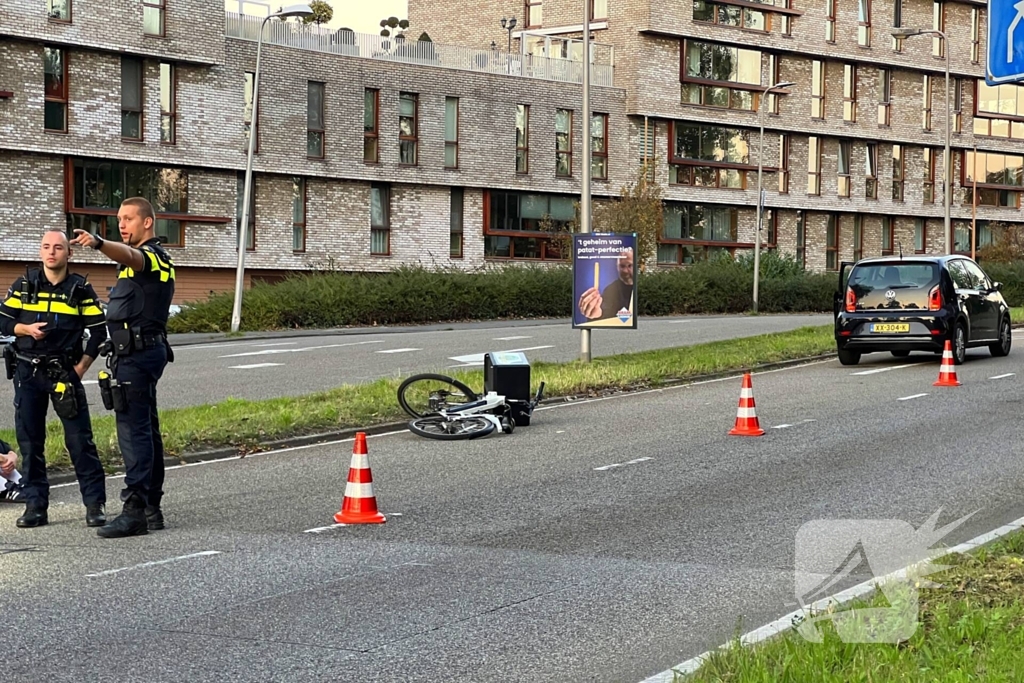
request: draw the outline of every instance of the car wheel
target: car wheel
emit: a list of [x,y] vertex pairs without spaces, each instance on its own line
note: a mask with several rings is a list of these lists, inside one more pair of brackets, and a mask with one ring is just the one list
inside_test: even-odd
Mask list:
[[911,351],[903,350],[896,350],[890,352],[894,357],[901,358],[908,357]]
[[955,328],[952,344],[952,352],[954,365],[960,365],[964,363],[966,356],[966,348],[967,333],[966,326],[962,323],[958,323]]
[[838,349],[838,357],[841,364],[845,366],[857,365],[861,357],[860,353],[851,351],[844,349]]
[[1008,355],[1011,349],[1012,339],[1011,325],[1008,317],[1004,317],[1001,321],[999,329],[999,341],[993,344],[989,345],[989,349],[992,356],[999,357],[1003,357]]

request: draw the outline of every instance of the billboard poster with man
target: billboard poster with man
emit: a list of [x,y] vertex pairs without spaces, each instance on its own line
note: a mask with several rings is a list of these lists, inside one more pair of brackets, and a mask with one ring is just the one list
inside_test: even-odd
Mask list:
[[592,233],[578,233],[573,236],[573,328],[636,329],[637,292],[636,277],[637,269],[636,234]]

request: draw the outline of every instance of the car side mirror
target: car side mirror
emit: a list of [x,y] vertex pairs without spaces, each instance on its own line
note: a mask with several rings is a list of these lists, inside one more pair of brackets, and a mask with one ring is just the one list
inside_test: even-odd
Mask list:
[[1002,282],[993,282],[991,288],[992,291],[1001,291],[1002,286]]

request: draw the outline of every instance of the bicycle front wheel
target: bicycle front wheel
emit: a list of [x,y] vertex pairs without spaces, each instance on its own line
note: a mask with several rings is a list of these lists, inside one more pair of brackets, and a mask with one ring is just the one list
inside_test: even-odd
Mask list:
[[412,417],[418,418],[436,414],[440,411],[478,400],[478,396],[474,391],[459,381],[444,375],[427,373],[412,376],[403,381],[398,390],[398,400],[402,408]]
[[495,429],[494,423],[482,416],[471,416],[451,418],[446,418],[442,416],[428,416],[415,419],[409,425],[410,431],[422,437],[439,440],[462,440],[479,438],[491,434]]

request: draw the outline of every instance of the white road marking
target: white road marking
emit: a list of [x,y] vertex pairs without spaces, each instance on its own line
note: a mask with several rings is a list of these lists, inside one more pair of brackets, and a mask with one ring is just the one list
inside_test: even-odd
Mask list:
[[811,422],[815,422],[818,420],[814,419],[805,419],[801,422],[807,423]]
[[306,530],[302,533],[320,533],[337,528],[348,526],[349,525],[337,523],[332,525]]
[[285,342],[278,342],[268,343],[256,344],[257,347],[270,347],[279,346],[294,345],[299,342],[293,341],[287,341]]
[[219,348],[223,348],[239,346],[257,346],[259,342],[251,341],[249,342],[220,342],[191,345],[186,345],[175,347],[175,353],[185,350],[198,349]]
[[220,358],[226,358],[265,355],[295,352],[300,352],[323,349],[345,347],[369,344],[384,343],[384,340],[373,340],[371,341],[366,341],[347,343],[323,345],[298,348],[281,349],[277,348],[220,356]]
[[200,557],[222,554],[220,551],[203,551],[200,552],[162,560],[143,563],[121,568],[103,571],[92,574],[84,575],[88,578],[107,576],[126,571],[167,564]]
[[380,350],[376,353],[388,354],[408,352],[423,350],[418,348],[399,348],[397,349]]
[[530,336],[510,336],[506,337],[494,338],[495,341],[508,341],[515,340],[528,339],[533,338]]
[[[483,364],[485,352],[470,354],[452,357],[448,358],[464,365],[474,365]],[[514,349],[497,352],[500,353],[507,353],[522,352],[541,349],[554,348],[553,344],[540,346]]]
[[1010,377],[1015,375],[1015,373],[1008,373],[1004,374],[991,377],[989,377],[989,379],[994,380],[1006,378]]
[[695,322],[692,320],[676,320],[674,321],[667,321],[668,324],[679,324]]
[[605,466],[595,467],[594,470],[599,471],[604,471],[612,469],[612,468],[621,467],[628,465],[635,464],[653,459],[649,457],[642,457],[629,461],[625,463],[617,463]]
[[913,366],[916,364],[906,364],[904,365],[892,366],[857,372],[851,374],[851,376],[859,376],[875,374]]
[[242,365],[234,366],[230,366],[229,369],[254,369],[259,368],[279,366],[284,365],[280,363],[258,363],[256,364]]
[[929,395],[926,393],[920,393],[900,398],[896,399],[900,401],[905,401],[923,397]]
[[777,425],[770,427],[773,429],[782,429],[794,426],[791,424],[779,424],[781,425]]

